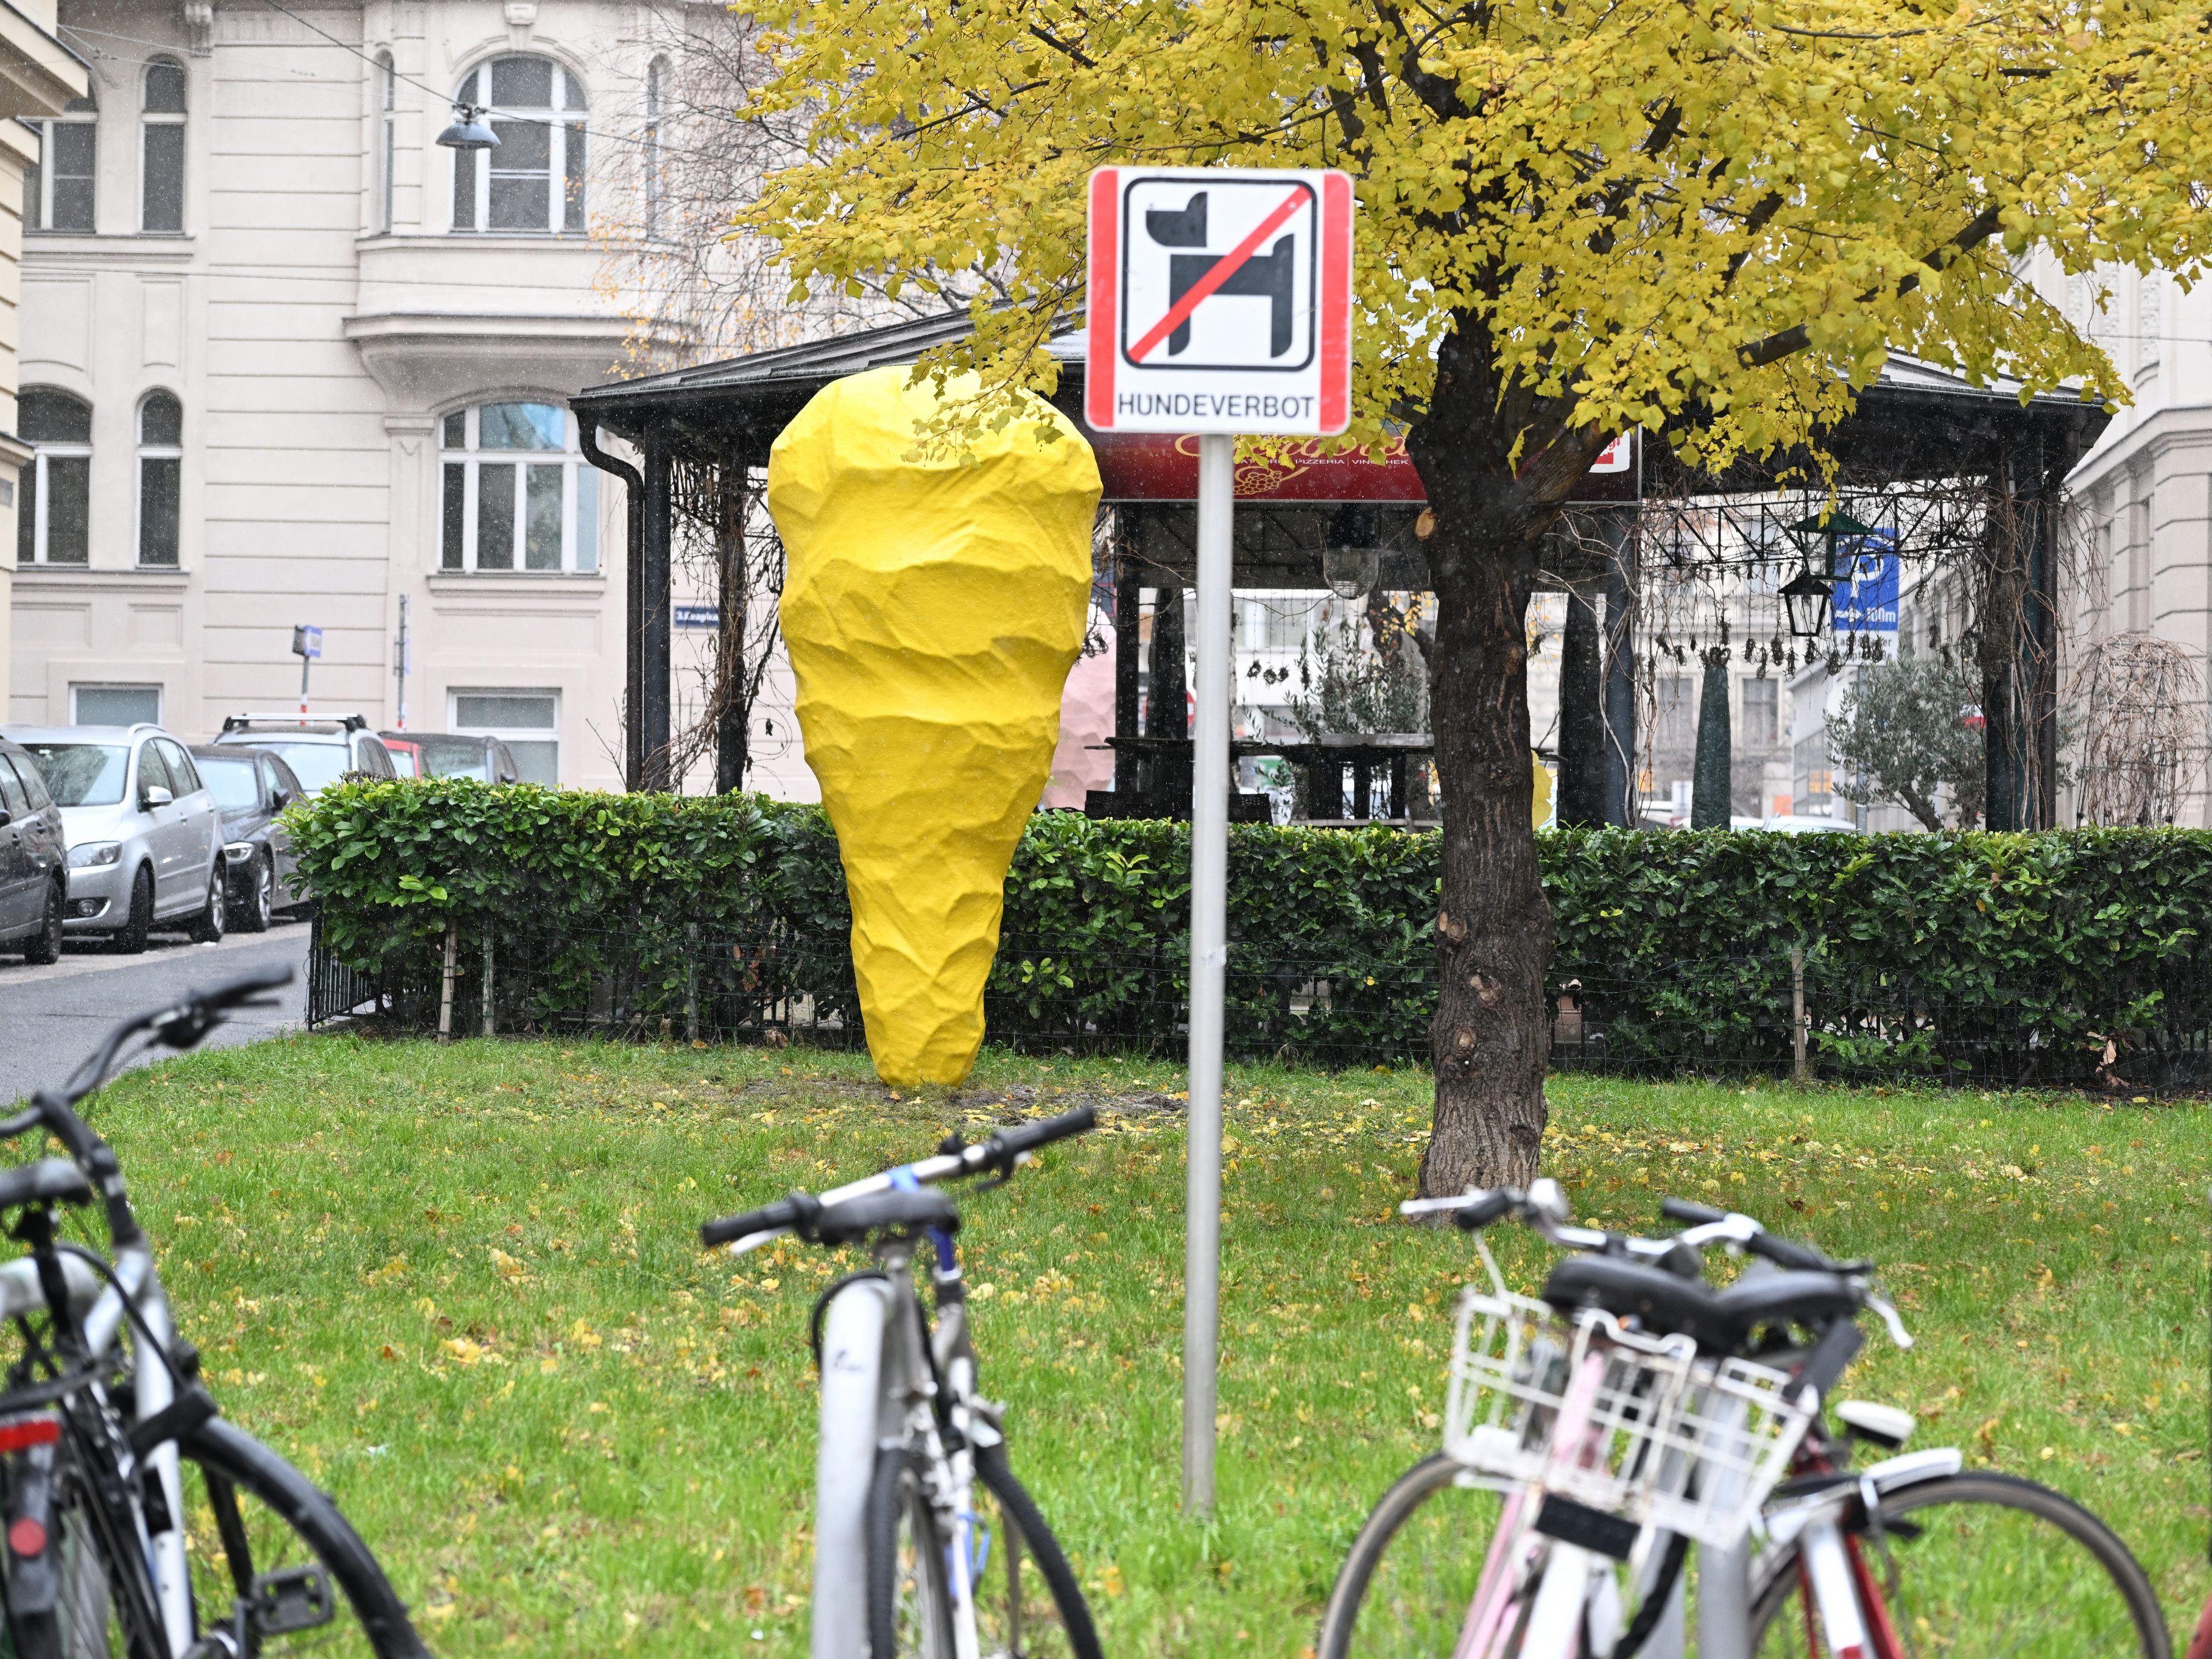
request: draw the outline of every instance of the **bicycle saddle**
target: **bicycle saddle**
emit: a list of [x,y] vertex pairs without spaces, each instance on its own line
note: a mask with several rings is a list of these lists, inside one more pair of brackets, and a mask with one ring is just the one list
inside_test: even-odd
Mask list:
[[1740,1316],[1723,1305],[1722,1299],[1705,1285],[1665,1270],[1620,1257],[1577,1254],[1556,1262],[1541,1293],[1542,1299],[1565,1314],[1585,1308],[1599,1308],[1620,1319],[1637,1318],[1645,1330],[1655,1334],[1688,1335],[1701,1349],[1727,1350],[1741,1340],[1746,1328]]
[[94,1194],[85,1176],[75,1164],[62,1158],[48,1158],[0,1170],[0,1212],[31,1204],[60,1202],[80,1205],[90,1202]]
[[957,1231],[959,1224],[957,1208],[949,1196],[933,1188],[909,1191],[890,1190],[868,1194],[823,1208],[813,1224],[814,1236],[823,1244],[833,1245],[855,1242],[875,1231],[888,1229],[912,1230],[927,1227],[946,1231]]

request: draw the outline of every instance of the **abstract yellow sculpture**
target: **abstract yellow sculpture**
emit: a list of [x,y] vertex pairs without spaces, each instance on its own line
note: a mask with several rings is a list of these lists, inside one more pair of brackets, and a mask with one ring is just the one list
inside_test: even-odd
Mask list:
[[781,619],[797,683],[796,715],[842,852],[853,913],[852,947],[869,1046],[879,1076],[894,1085],[964,1079],[983,1038],[982,990],[998,946],[1005,879],[1017,842],[1051,771],[1064,684],[1084,637],[1099,476],[1091,448],[1070,422],[1038,400],[1038,413],[1060,433],[1042,446],[1031,422],[975,435],[965,453],[918,458],[915,426],[938,406],[930,386],[909,387],[902,368],[854,375],[823,389],[773,443],[768,503],[788,556]]

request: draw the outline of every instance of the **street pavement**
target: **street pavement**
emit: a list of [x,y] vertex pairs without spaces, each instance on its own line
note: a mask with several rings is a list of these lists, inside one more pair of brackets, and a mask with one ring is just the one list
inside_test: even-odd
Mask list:
[[276,921],[266,934],[233,934],[216,945],[195,945],[173,937],[157,936],[145,954],[134,957],[109,954],[100,944],[69,944],[59,963],[31,967],[13,953],[0,957],[0,1109],[36,1089],[62,1083],[115,1023],[173,1000],[191,988],[230,978],[270,962],[290,961],[299,976],[277,994],[278,1006],[237,1010],[199,1045],[204,1048],[236,1046],[303,1027],[305,1017],[305,964],[310,929],[307,922]]

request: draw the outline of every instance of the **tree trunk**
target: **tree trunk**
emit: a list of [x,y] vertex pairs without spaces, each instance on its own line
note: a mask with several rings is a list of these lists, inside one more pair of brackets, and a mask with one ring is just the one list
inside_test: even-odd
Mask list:
[[1408,444],[1436,522],[1427,546],[1438,614],[1431,687],[1437,782],[1443,795],[1437,1005],[1431,1028],[1436,1109],[1419,1190],[1431,1195],[1501,1184],[1524,1185],[1535,1176],[1546,1117],[1543,1083],[1552,1036],[1544,985],[1553,939],[1553,919],[1540,881],[1532,818],[1532,767],[1526,673],[1526,617],[1542,538],[1603,443],[1602,434],[1559,430],[1557,405],[1541,409],[1497,381],[1492,349],[1480,319],[1462,313],[1438,350],[1438,374],[1425,415],[1408,430]]
[[1601,826],[1607,823],[1607,740],[1598,623],[1590,594],[1571,588],[1567,591],[1559,686],[1558,736],[1559,764],[1557,822],[1566,827]]
[[748,768],[750,707],[746,659],[746,632],[750,599],[744,531],[747,471],[736,461],[726,461],[719,470],[717,483],[718,622],[717,662],[716,793],[741,792]]
[[1693,769],[1693,789],[1691,828],[1697,830],[1729,828],[1732,806],[1732,724],[1730,716],[1728,657],[1723,647],[1708,647],[1705,651]]

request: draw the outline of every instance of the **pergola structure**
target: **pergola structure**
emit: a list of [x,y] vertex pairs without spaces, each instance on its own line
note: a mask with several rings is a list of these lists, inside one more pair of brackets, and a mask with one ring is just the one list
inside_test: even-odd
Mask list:
[[[2057,529],[2063,482],[2108,422],[2101,409],[2067,395],[2021,399],[2015,388],[1980,389],[1926,365],[1895,360],[1826,440],[1838,489],[1893,490],[1966,479],[2007,510],[1987,512],[1982,600],[2014,619],[2014,647],[1984,663],[1992,828],[2039,827],[2055,817]],[[726,496],[767,462],[772,441],[815,393],[836,378],[906,363],[968,331],[967,315],[956,313],[586,390],[572,398],[586,455],[629,486],[627,760],[631,787],[670,787],[672,560],[678,468],[712,474]],[[1563,798],[1578,768],[1607,821],[1632,823],[1634,733],[1632,617],[1641,502],[1699,501],[1706,523],[1726,519],[1729,503],[1771,499],[1786,480],[1819,475],[1803,454],[1744,461],[1717,477],[1688,470],[1663,442],[1637,443],[1592,476],[1570,515],[1579,529],[1547,562],[1561,586],[1609,595],[1602,669],[1594,636],[1577,650],[1576,617],[1594,609],[1571,605],[1562,706]],[[1054,402],[1094,444],[1115,525],[1116,791],[1149,813],[1188,812],[1188,738],[1139,732],[1137,635],[1139,586],[1161,592],[1155,653],[1166,679],[1180,680],[1180,605],[1164,602],[1194,580],[1196,447],[1194,439],[1093,432],[1082,423],[1083,340],[1076,331],[1052,342],[1061,371]],[[1376,585],[1387,591],[1425,591],[1430,580],[1419,532],[1425,492],[1401,445],[1382,461],[1329,454],[1312,442],[1279,459],[1239,464],[1234,570],[1237,588],[1321,589],[1325,556],[1351,507],[1358,511],[1361,538],[1381,550]],[[600,433],[615,433],[641,455],[639,467],[605,453]],[[1152,707],[1180,705],[1177,686],[1154,686]],[[720,522],[742,525],[741,503],[724,501]],[[1393,777],[1403,800],[1403,756]]]

